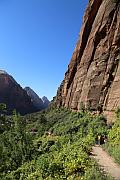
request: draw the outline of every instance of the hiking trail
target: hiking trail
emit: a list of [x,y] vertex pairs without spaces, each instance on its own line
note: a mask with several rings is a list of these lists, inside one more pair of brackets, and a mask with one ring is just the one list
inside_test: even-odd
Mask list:
[[113,158],[106,153],[108,152],[105,152],[102,148],[102,147],[96,145],[96,147],[95,145],[92,149],[92,155],[91,157],[95,159],[97,161],[98,165],[100,165],[103,170],[106,174],[111,175],[111,177],[112,177],[116,180],[120,180],[120,166],[116,163],[115,162]]

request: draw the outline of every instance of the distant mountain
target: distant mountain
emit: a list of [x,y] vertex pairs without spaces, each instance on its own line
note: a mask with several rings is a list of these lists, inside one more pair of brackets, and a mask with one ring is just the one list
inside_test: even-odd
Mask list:
[[0,74],[4,74],[8,75],[8,73],[6,71],[2,70],[0,70]]
[[46,96],[43,96],[42,99],[44,107],[45,108],[47,108],[49,106],[50,102]]
[[41,98],[29,87],[25,87],[25,90],[30,97],[34,105],[38,110],[42,110],[44,107],[43,106],[43,102]]
[[0,103],[5,103],[7,106],[8,113],[11,114],[14,109],[18,110],[16,111],[23,115],[29,113],[31,113],[37,111],[37,109],[34,105],[31,99],[26,92],[15,80],[15,79],[6,72],[2,70],[0,70]]
[[30,96],[33,103],[35,107],[39,110],[41,110],[47,108],[50,102],[49,102],[48,98],[44,96],[42,99],[33,91],[35,90],[33,90],[29,87],[25,87],[25,89],[28,95]]

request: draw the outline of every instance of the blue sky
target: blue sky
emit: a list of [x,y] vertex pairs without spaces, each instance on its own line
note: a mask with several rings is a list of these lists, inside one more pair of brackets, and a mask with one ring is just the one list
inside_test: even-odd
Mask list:
[[55,96],[58,87],[63,79],[72,55],[73,51],[75,47],[82,22],[82,17],[88,1],[86,0],[0,0],[0,68],[5,70],[14,77],[17,82],[24,88],[25,86],[29,86],[41,97],[45,95],[50,99]]

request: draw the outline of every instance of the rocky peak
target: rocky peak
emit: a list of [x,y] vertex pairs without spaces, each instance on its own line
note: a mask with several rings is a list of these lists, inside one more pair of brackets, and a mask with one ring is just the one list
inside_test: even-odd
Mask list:
[[8,73],[6,71],[2,70],[0,70],[0,74],[4,74],[8,75]]
[[50,102],[46,96],[43,96],[42,99],[43,103],[45,108],[49,106]]
[[11,114],[14,109],[18,110],[16,111],[24,115],[25,114],[37,111],[37,110],[34,106],[32,102],[30,97],[28,96],[26,92],[14,79],[14,78],[4,71],[1,70],[0,73],[0,103],[5,103],[7,105],[8,113]]
[[89,106],[95,111],[99,110],[104,112],[110,121],[113,119],[113,114],[117,107],[120,107],[120,63],[119,65],[120,59],[120,0],[90,0],[89,2],[83,18],[83,23],[78,41],[75,49],[72,56],[67,72],[65,73],[65,77],[60,87],[57,92],[56,101],[57,106],[64,106],[76,111],[80,109],[80,104],[83,103],[87,109]]
[[48,98],[45,96],[43,96],[42,99],[43,103],[44,102],[48,101],[49,102]]
[[26,87],[25,89],[28,95],[28,97],[29,95],[35,107],[39,110],[41,110],[47,108],[49,104],[49,99],[48,101],[47,97],[44,96],[42,99],[34,92],[35,91],[30,88],[30,87]]
[[29,95],[34,105],[38,110],[42,110],[43,108],[43,102],[41,98],[29,87],[25,87],[26,93],[27,91],[28,97]]

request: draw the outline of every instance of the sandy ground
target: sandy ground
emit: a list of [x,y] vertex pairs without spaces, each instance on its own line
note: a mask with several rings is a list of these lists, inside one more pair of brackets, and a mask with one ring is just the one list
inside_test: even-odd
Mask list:
[[93,153],[92,158],[94,158],[96,160],[101,167],[102,169],[103,167],[104,172],[107,172],[105,173],[110,175],[117,180],[120,180],[120,166],[114,162],[114,159],[107,154],[100,146],[95,146],[94,148],[93,146],[92,155]]

